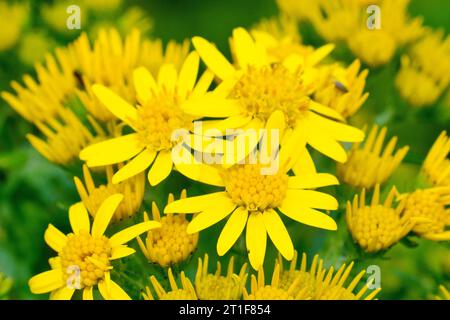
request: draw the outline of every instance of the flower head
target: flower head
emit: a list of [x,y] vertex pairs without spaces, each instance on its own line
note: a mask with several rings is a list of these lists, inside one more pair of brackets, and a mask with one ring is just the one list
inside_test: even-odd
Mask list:
[[220,256],[224,255],[233,245],[246,227],[246,243],[250,262],[253,268],[257,270],[263,264],[266,248],[266,240],[268,234],[276,247],[286,259],[291,260],[294,253],[292,242],[277,210],[294,220],[312,226],[330,230],[336,230],[337,226],[333,218],[315,209],[336,210],[338,205],[335,198],[324,193],[307,189],[315,188],[339,183],[333,175],[312,173],[294,176],[287,176],[288,167],[287,163],[289,159],[281,151],[278,171],[265,174],[263,165],[256,163],[237,164],[230,167],[209,166],[205,164],[198,164],[195,171],[186,172],[187,176],[201,182],[222,187],[223,191],[184,199],[168,204],[164,210],[165,213],[198,213],[188,225],[187,232],[192,233],[199,232],[230,216],[217,241],[217,251]]
[[103,85],[95,84],[92,89],[98,98],[114,115],[132,128],[135,132],[87,147],[80,154],[80,158],[87,161],[89,167],[108,165],[130,160],[126,165],[113,176],[113,183],[117,183],[137,174],[151,167],[148,173],[148,179],[151,185],[157,185],[171,173],[173,167],[172,148],[180,142],[173,139],[174,130],[191,129],[193,118],[186,115],[181,108],[181,104],[191,96],[202,95],[207,90],[212,79],[207,72],[196,86],[199,63],[199,56],[194,52],[187,57],[179,73],[173,64],[164,64],[159,70],[157,82],[147,69],[143,68],[136,69],[133,74],[134,84],[136,89],[138,105],[134,106]]
[[[190,234],[187,233],[188,220],[186,219],[185,215],[173,213],[161,217],[160,212],[155,202],[152,202],[152,216],[154,220],[161,223],[161,228],[149,231],[146,238],[145,242],[138,236],[138,242],[142,251],[148,260],[161,266],[165,267],[180,263],[186,260],[194,252],[197,247],[198,239],[198,233]],[[169,194],[168,203],[171,203],[175,200],[173,194]],[[187,191],[183,190],[180,198],[185,200]],[[144,214],[144,222],[150,219],[145,211]]]
[[[290,264],[289,269],[285,270],[281,269],[280,280],[284,289],[288,287],[295,292],[303,292],[303,296],[306,296],[313,300],[357,300],[361,299],[368,300],[372,300],[382,288],[374,289],[370,294],[366,295],[368,284],[364,285],[358,292],[353,292],[365,274],[365,269],[358,273],[346,287],[345,284],[351,273],[354,263],[352,262],[347,266],[344,262],[335,273],[333,266],[327,270],[323,265],[325,263],[316,254],[308,271],[307,262],[307,256],[303,252],[300,268],[296,270],[297,258],[297,251],[294,258]],[[276,263],[276,265],[282,265],[281,256]]]
[[129,299],[128,295],[110,278],[111,261],[133,254],[135,250],[124,244],[133,239],[138,235],[149,230],[160,226],[159,222],[151,221],[138,224],[123,230],[110,237],[105,236],[104,233],[113,215],[123,198],[119,193],[107,198],[98,209],[91,228],[88,212],[82,203],[78,203],[72,206],[69,211],[69,218],[73,233],[66,235],[50,224],[45,233],[44,238],[46,243],[59,254],[52,262],[52,270],[41,273],[29,279],[29,286],[32,293],[39,294],[51,292],[51,299],[70,299],[76,290],[83,290],[83,299],[93,299],[93,287],[97,286],[104,299]]
[[354,144],[349,153],[349,160],[344,164],[338,164],[337,169],[339,177],[345,182],[353,186],[358,187],[371,188],[378,184],[384,183],[393,173],[403,160],[409,149],[408,145],[395,151],[397,140],[396,136],[392,137],[383,150],[383,146],[387,131],[385,126],[379,131],[378,125],[374,125],[371,130],[363,146],[359,143]]
[[83,164],[84,185],[81,179],[75,176],[74,180],[78,193],[84,205],[87,209],[90,215],[95,218],[95,215],[101,205],[105,199],[114,194],[119,193],[124,195],[124,199],[117,208],[112,218],[112,222],[117,222],[132,216],[137,213],[142,203],[145,189],[145,176],[142,174],[135,176],[118,184],[112,184],[112,177],[114,173],[112,166],[106,166],[106,183],[96,186],[91,174],[87,166]]
[[282,287],[280,276],[280,266],[277,262],[275,266],[270,284],[265,284],[265,280],[264,271],[262,267],[258,270],[257,278],[254,274],[251,277],[251,289],[248,293],[245,287],[243,293],[244,300],[304,300],[309,299],[309,297],[306,290],[297,290],[297,285],[301,278],[298,278],[287,288]]
[[20,37],[22,28],[28,16],[28,5],[24,3],[20,3],[10,4],[6,1],[2,0],[0,3],[0,30],[2,30],[0,37],[0,52],[7,50],[11,48],[16,44]]
[[361,106],[367,99],[369,95],[368,93],[364,93],[364,89],[368,70],[366,69],[360,72],[360,68],[361,64],[359,60],[355,60],[352,64],[347,67],[344,67],[337,63],[330,66],[325,66],[321,68],[325,73],[325,81],[316,90],[314,94],[314,99],[321,104],[329,106],[341,114],[343,117],[348,118],[358,111]]
[[450,187],[434,187],[436,188],[419,189],[409,194],[403,195],[406,197],[405,214],[411,217],[415,224],[413,230],[413,232],[426,239],[437,241],[443,241],[450,240],[450,230],[447,230],[450,225]]
[[431,148],[428,153],[423,163],[422,171],[427,177],[429,182],[435,186],[450,186],[450,160],[447,158],[450,153],[450,139],[447,135],[446,131],[443,131],[436,140]]
[[396,243],[409,233],[414,225],[410,219],[410,216],[403,210],[405,206],[405,200],[400,201],[395,208],[392,204],[398,193],[394,186],[389,193],[384,203],[380,203],[380,186],[377,184],[370,204],[366,204],[365,193],[364,188],[358,200],[358,195],[355,195],[352,203],[348,200],[347,205],[346,218],[347,226],[355,242],[367,252],[375,252],[387,249]]
[[206,253],[203,260],[199,258],[197,271],[195,279],[195,287],[197,295],[200,300],[239,300],[242,294],[242,291],[246,283],[247,277],[248,275],[246,271],[248,264],[244,264],[241,268],[239,274],[234,274],[234,257],[231,256],[227,270],[227,274],[224,276],[221,275],[221,265],[219,261],[217,263],[217,268],[215,273],[208,273],[208,256]]
[[[305,151],[307,143],[317,150],[339,162],[345,162],[347,158],[346,153],[338,141],[356,142],[362,140],[364,136],[363,132],[351,126],[335,121],[344,119],[338,112],[313,100],[310,95],[314,90],[314,72],[310,65],[305,64],[305,59],[298,55],[294,54],[279,62],[272,63],[273,59],[268,56],[265,47],[257,44],[250,34],[244,28],[235,28],[230,43],[236,60],[234,65],[227,60],[211,43],[201,37],[194,37],[192,41],[201,58],[221,82],[214,91],[198,99],[193,99],[186,102],[183,109],[194,116],[226,119],[213,122],[217,128],[249,128],[257,130],[265,128],[282,131],[285,126],[288,131],[292,131],[292,139],[296,140],[297,146],[296,150]],[[280,120],[274,123],[270,121],[271,117],[276,117]],[[300,156],[292,154],[293,162]],[[313,59],[316,64],[321,60]],[[321,58],[325,57],[320,53]]]
[[[193,286],[189,279],[185,275],[183,271],[181,273],[181,287],[178,287],[170,267],[168,271],[168,276],[171,289],[170,291],[166,291],[161,285],[158,281],[155,276],[151,276],[150,280],[153,286],[153,288],[159,300],[198,300]],[[142,294],[145,300],[154,300],[153,296],[149,287],[147,285],[146,292]]]
[[439,295],[435,296],[435,299],[438,300],[450,300],[450,293],[442,284],[440,287],[439,285],[439,289],[441,293],[440,297]]

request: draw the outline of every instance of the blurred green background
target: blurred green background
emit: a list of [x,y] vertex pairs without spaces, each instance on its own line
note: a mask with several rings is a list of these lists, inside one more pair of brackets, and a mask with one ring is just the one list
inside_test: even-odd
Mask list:
[[[73,173],[50,163],[36,152],[25,139],[25,134],[36,130],[18,115],[0,99],[0,271],[14,279],[14,286],[10,297],[16,299],[33,299],[46,297],[31,295],[26,283],[31,276],[48,268],[47,260],[53,253],[45,244],[43,237],[46,226],[51,223],[64,231],[69,231],[67,208],[73,203],[79,200],[73,182]],[[314,253],[321,253],[329,265],[357,258],[355,270],[358,271],[372,264],[380,265],[382,273],[382,289],[379,299],[424,299],[437,292],[438,284],[448,281],[450,269],[450,253],[448,245],[414,239],[414,243],[399,244],[383,256],[363,257],[349,246],[348,234],[341,218],[343,211],[332,214],[340,220],[340,230],[335,233],[317,230],[297,224],[287,226],[297,249],[308,253],[311,258]],[[394,87],[394,78],[399,66],[399,53],[390,64],[370,72],[366,87],[371,96],[354,120],[358,124],[369,121],[375,121],[381,124],[389,124],[389,135],[399,135],[399,145],[410,145],[410,151],[405,162],[390,182],[398,185],[401,191],[408,191],[408,178],[416,173],[428,149],[441,130],[449,128],[448,108],[440,101],[430,109],[417,111],[409,108],[400,98]],[[222,51],[228,53],[228,37],[235,26],[250,27],[262,18],[276,15],[278,11],[274,0],[229,0],[225,1],[175,0],[152,0],[148,1],[127,1],[127,5],[139,5],[154,22],[151,36],[161,38],[166,42],[172,39],[180,41],[195,35],[201,35],[216,43]],[[423,16],[426,25],[437,28],[444,28],[447,34],[450,26],[450,0],[412,0],[409,13]],[[32,68],[20,62],[16,55],[7,52],[0,54],[0,91],[10,90],[9,82],[14,79],[19,80],[24,73],[33,73]],[[207,252],[215,258],[215,241],[223,224],[219,224],[201,234],[199,249],[183,268],[193,276],[198,257]],[[174,172],[171,177],[155,190],[147,188],[144,208],[148,209],[150,200],[155,198],[161,208],[164,204],[167,192],[172,191],[179,195],[181,178]],[[135,270],[148,274],[156,273],[162,278],[165,273],[137,258],[130,262],[136,264]],[[320,44],[321,40],[306,26],[303,36],[314,44]],[[273,245],[269,243],[266,264],[269,271],[275,257]],[[39,17],[33,16],[24,32],[38,28],[42,22]],[[135,298],[139,293],[139,286],[147,282],[143,277],[133,288]],[[43,1],[32,1],[32,8],[37,8]],[[57,42],[62,43],[70,41],[55,35]],[[189,194],[201,193],[203,187],[197,188]],[[323,167],[332,170],[330,163],[324,162]],[[350,63],[352,57],[343,55],[343,59]]]

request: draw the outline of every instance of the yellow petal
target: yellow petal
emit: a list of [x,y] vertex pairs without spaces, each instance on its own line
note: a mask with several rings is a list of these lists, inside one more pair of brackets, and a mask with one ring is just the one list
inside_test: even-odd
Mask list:
[[92,86],[92,90],[97,97],[108,110],[121,120],[131,126],[133,122],[137,119],[137,111],[133,106],[123,99],[118,95],[108,88],[99,84],[95,84]]
[[298,155],[297,159],[293,168],[295,175],[299,176],[303,175],[307,175],[307,176],[316,174],[316,170],[315,165],[311,156],[307,148],[303,147],[300,151]]
[[315,50],[312,54],[308,56],[308,64],[309,66],[313,66],[317,64],[321,61],[326,57],[334,50],[335,46],[334,44],[327,44]]
[[[225,119],[221,120],[212,120],[202,121],[203,134],[207,136],[216,136],[215,132],[219,132],[223,135],[225,135],[227,130],[232,129],[240,128],[248,124],[251,120],[253,119],[249,116],[236,115],[238,116],[230,116]],[[208,130],[213,133],[212,135],[208,133]]]
[[61,269],[56,269],[48,271],[39,274],[33,277],[29,280],[28,284],[32,293],[37,294],[47,293],[58,289],[65,285],[63,279],[63,275]]
[[147,149],[144,150],[134,158],[118,171],[114,175],[111,181],[115,184],[119,183],[144,171],[151,165],[156,156],[156,152],[153,152]]
[[103,141],[89,146],[83,149],[80,153],[80,159],[86,161],[89,167],[109,165],[119,163],[130,159],[139,153],[143,148],[137,139],[138,135],[135,133]]
[[213,203],[217,203],[217,201],[221,202],[220,201],[228,197],[226,192],[218,192],[214,193],[198,196],[191,197],[174,201],[168,204],[164,209],[164,213],[195,213],[203,211]]
[[248,32],[243,28],[240,27],[233,30],[233,35],[232,39],[235,53],[239,66],[244,69],[249,65],[255,65],[259,66],[264,65],[265,61],[263,53],[259,50],[254,41]]
[[110,196],[106,199],[104,201],[99,208],[95,216],[93,223],[91,235],[95,236],[102,236],[104,233],[115,211],[119,205],[123,198],[123,194],[115,194]]
[[321,104],[314,101],[310,101],[309,108],[313,111],[322,115],[341,121],[345,120],[338,112],[331,108]]
[[317,174],[305,174],[294,176],[289,177],[288,182],[288,188],[293,189],[307,189],[316,188],[333,185],[338,185],[339,183],[337,178],[331,174],[325,173],[319,173]]
[[51,300],[71,300],[72,297],[75,291],[75,288],[70,288],[66,286],[65,286],[55,291],[51,298]]
[[233,245],[237,240],[243,231],[247,222],[248,215],[248,211],[242,207],[238,207],[231,215],[224,227],[218,239],[217,244],[217,251],[220,257],[222,256],[228,252],[228,251]]
[[154,186],[158,184],[169,176],[172,170],[173,165],[172,158],[172,153],[169,151],[160,151],[157,156],[153,165],[150,169],[148,175],[148,179],[151,186]]
[[118,284],[111,280],[110,283],[110,298],[113,300],[131,300],[131,299],[128,295]]
[[98,288],[100,293],[104,300],[110,300],[110,290],[109,290],[105,280],[98,282]]
[[344,148],[337,142],[332,138],[325,133],[315,130],[311,126],[307,138],[307,143],[312,147],[323,154],[339,162],[343,163],[347,161],[347,154]]
[[251,265],[255,270],[259,270],[262,266],[264,261],[267,239],[267,235],[265,227],[263,218],[261,213],[251,213],[248,219],[246,231],[246,243],[249,259]]
[[335,221],[331,217],[324,213],[307,207],[303,207],[301,204],[297,204],[294,202],[284,202],[278,209],[290,218],[301,223],[315,227],[324,229],[329,230],[337,230],[337,225]]
[[147,101],[152,97],[153,93],[157,93],[157,86],[155,80],[151,74],[147,69],[143,67],[139,67],[133,71],[133,79],[138,99],[143,102]]
[[65,245],[67,241],[67,237],[60,231],[51,224],[50,223],[44,234],[44,239],[45,241],[51,248],[57,252],[60,252]]
[[80,202],[73,205],[69,208],[69,218],[72,229],[75,234],[78,234],[80,230],[84,230],[88,232],[90,232],[90,222],[88,213],[83,203],[81,202]]
[[279,148],[284,132],[286,125],[284,113],[278,110],[273,112],[267,121],[264,134],[261,140],[260,146],[260,152],[266,156],[274,157]]
[[268,209],[263,214],[263,218],[266,230],[270,238],[278,250],[283,256],[283,257],[289,261],[293,259],[294,253],[294,248],[290,237],[286,228],[278,214],[272,209]]
[[312,126],[314,126],[317,131],[325,132],[331,137],[338,141],[353,142],[361,142],[364,138],[364,132],[361,130],[351,126],[345,124],[330,120],[319,115],[311,113],[308,118],[313,122]]
[[199,117],[203,117],[222,118],[241,115],[242,110],[240,102],[238,100],[223,98],[219,97],[213,93],[210,92],[200,97],[194,97],[188,100],[181,105],[182,110],[186,113],[193,116]]
[[180,71],[178,82],[178,95],[183,98],[186,97],[187,94],[192,92],[197,78],[199,66],[199,57],[197,52],[191,52],[186,59]]
[[209,69],[211,69],[219,78],[223,80],[234,76],[235,70],[231,63],[208,41],[200,37],[194,37],[192,40],[193,45],[200,56]]
[[197,161],[192,154],[188,153],[189,160],[184,161],[184,159],[178,162],[174,162],[176,168],[180,173],[189,178],[193,180],[212,185],[217,186],[224,186],[224,182],[222,177],[220,173],[220,169],[214,166],[205,164]]
[[112,253],[110,259],[110,260],[114,260],[122,258],[130,255],[135,253],[135,250],[132,248],[122,245],[115,247],[112,249]]
[[214,73],[208,69],[202,75],[195,86],[192,92],[191,97],[199,97],[204,95],[208,90],[211,84],[214,79]]
[[158,85],[165,88],[170,92],[174,92],[175,88],[177,84],[177,72],[175,66],[172,64],[164,64],[160,67],[158,75]]
[[336,210],[338,207],[338,203],[336,199],[332,196],[325,193],[320,192],[312,190],[304,190],[288,189],[283,204],[291,202],[294,202],[300,206],[305,207],[309,207],[319,209],[332,210]]
[[213,203],[209,203],[209,206],[192,219],[187,228],[187,233],[190,234],[198,232],[207,228],[213,225],[223,219],[231,213],[236,207],[233,201],[228,197],[218,199]]
[[135,238],[139,235],[149,230],[161,227],[160,223],[156,221],[146,221],[148,222],[143,222],[132,226],[125,229],[117,233],[110,238],[110,243],[112,247],[115,247],[123,244]]
[[83,291],[83,300],[94,300],[93,293],[93,287],[91,286],[89,287],[85,287]]

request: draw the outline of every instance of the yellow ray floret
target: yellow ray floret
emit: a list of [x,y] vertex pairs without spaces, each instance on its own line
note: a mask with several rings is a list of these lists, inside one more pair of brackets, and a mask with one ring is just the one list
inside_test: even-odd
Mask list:
[[[189,279],[185,275],[183,270],[181,273],[181,287],[178,287],[172,272],[171,268],[168,269],[168,279],[170,284],[171,290],[167,292],[161,285],[158,281],[155,276],[151,276],[150,279],[154,290],[159,300],[198,300],[195,290],[192,284]],[[145,289],[145,293],[142,294],[145,300],[154,300],[153,296],[149,287],[147,286]]]
[[13,47],[17,42],[20,38],[22,28],[26,21],[29,12],[28,3],[20,3],[10,4],[6,1],[2,0],[0,3],[0,30],[3,30],[0,34],[0,52],[7,50]]
[[431,148],[428,153],[423,163],[422,171],[427,177],[429,182],[435,186],[450,186],[450,160],[447,158],[450,153],[450,139],[448,136],[446,131],[443,131],[436,140]]
[[307,290],[303,289],[297,290],[297,285],[301,278],[298,278],[287,288],[282,287],[280,269],[280,265],[276,263],[270,284],[265,284],[265,280],[264,271],[262,267],[258,270],[257,278],[254,274],[251,277],[251,289],[249,293],[245,287],[243,293],[244,300],[306,300],[310,298],[308,295]]
[[450,300],[450,293],[442,284],[439,288],[441,294],[436,296],[435,297],[436,300]]
[[403,195],[406,199],[405,210],[405,214],[411,217],[415,223],[413,231],[421,237],[427,239],[435,241],[446,241],[450,240],[450,230],[447,229],[450,225],[450,186],[448,187],[437,187],[425,189],[419,189],[409,194]]
[[[171,266],[187,260],[197,248],[198,240],[198,233],[188,234],[187,231],[188,221],[184,215],[180,214],[171,214],[161,217],[160,212],[155,202],[152,202],[152,216],[154,220],[161,223],[161,228],[149,231],[144,242],[140,237],[137,238],[140,248],[148,260],[163,267]],[[175,197],[170,192],[168,199],[168,203],[172,203]],[[180,199],[186,199],[186,191],[183,189]],[[150,219],[145,211],[144,214],[144,222]]]
[[106,178],[107,182],[96,186],[93,178],[87,166],[83,165],[84,185],[81,179],[75,176],[74,181],[81,200],[91,216],[94,217],[100,206],[104,200],[113,194],[119,193],[124,195],[124,201],[122,201],[112,217],[113,223],[132,216],[137,213],[142,203],[145,189],[145,176],[142,174],[137,175],[118,184],[112,184],[112,178],[114,171],[112,166],[106,166]]
[[209,259],[207,254],[205,254],[204,259],[199,258],[197,271],[195,279],[195,287],[197,295],[200,300],[239,300],[242,294],[242,291],[245,286],[248,275],[246,271],[248,264],[244,264],[241,268],[239,274],[234,274],[234,257],[231,256],[227,270],[227,274],[224,276],[221,275],[221,263],[217,261],[217,268],[215,273],[208,273],[208,263]]
[[98,84],[94,85],[92,89],[98,98],[114,115],[132,128],[135,132],[93,145],[81,151],[80,158],[86,161],[88,166],[92,167],[113,164],[129,160],[127,164],[113,176],[113,183],[117,183],[146,170],[149,166],[148,179],[151,185],[157,185],[169,175],[173,167],[172,148],[179,144],[179,139],[173,140],[173,134],[178,130],[190,130],[193,118],[185,114],[180,107],[183,102],[190,97],[204,94],[208,88],[212,79],[211,74],[206,72],[196,85],[199,63],[199,57],[194,51],[186,59],[179,73],[173,64],[164,64],[160,69],[156,80],[146,68],[137,68],[133,73],[134,85],[136,89],[138,105],[135,107],[106,87]]
[[407,213],[403,210],[406,202],[404,199],[395,206],[392,205],[398,193],[394,186],[386,198],[385,202],[380,204],[380,187],[378,183],[375,188],[371,203],[366,203],[364,188],[359,198],[356,194],[352,202],[347,201],[346,218],[347,226],[354,240],[361,248],[367,252],[377,252],[381,250],[386,250],[396,243],[409,233],[414,226],[414,224]]
[[281,266],[280,281],[282,289],[289,288],[295,292],[303,292],[303,296],[306,296],[313,300],[373,300],[382,288],[377,288],[368,294],[366,294],[369,287],[372,283],[366,283],[356,292],[354,292],[356,287],[362,282],[361,280],[365,274],[364,270],[357,274],[347,286],[345,283],[349,278],[355,262],[351,262],[348,266],[344,263],[335,271],[333,267],[328,269],[324,268],[324,261],[315,255],[311,264],[308,269],[307,262],[307,255],[303,253],[300,266],[297,270],[297,252],[295,252],[294,259],[292,260],[288,269],[283,269],[281,256],[275,264]]
[[[203,97],[187,101],[183,107],[184,111],[194,116],[204,117],[219,118],[229,127],[230,122],[234,124],[233,128],[258,129],[267,128],[270,118],[276,113],[281,113],[281,118],[272,129],[280,130],[285,126],[296,140],[298,150],[306,149],[306,144],[337,161],[342,162],[347,161],[347,156],[339,141],[356,142],[362,140],[364,136],[363,131],[337,121],[344,119],[338,112],[311,99],[310,95],[314,89],[314,74],[306,63],[304,58],[298,55],[291,55],[283,61],[273,64],[268,56],[264,46],[258,45],[249,33],[244,28],[236,28],[230,41],[235,59],[234,64],[230,63],[211,43],[201,37],[194,37],[192,41],[198,53],[206,65],[221,81],[217,88]],[[221,121],[215,121],[215,125],[221,128],[225,126]],[[297,155],[292,155],[293,161],[297,160]]]
[[387,181],[403,160],[409,149],[408,145],[395,151],[395,149],[398,138],[395,136],[389,140],[384,149],[383,148],[384,141],[387,133],[387,128],[383,127],[380,131],[377,125],[374,125],[371,130],[363,146],[359,143],[353,145],[349,153],[349,160],[344,164],[337,164],[338,176],[345,182],[356,187],[372,188],[377,184],[381,184]]
[[44,237],[46,243],[59,254],[52,262],[52,270],[41,273],[29,279],[29,286],[32,293],[36,294],[51,293],[51,299],[70,299],[76,290],[83,290],[83,300],[93,300],[93,289],[96,285],[103,299],[129,299],[129,297],[121,287],[110,278],[110,273],[112,268],[111,261],[133,254],[135,250],[124,245],[140,234],[154,228],[160,227],[160,222],[150,221],[132,226],[117,233],[110,237],[103,235],[113,215],[123,198],[122,194],[116,194],[107,198],[99,208],[91,225],[87,211],[82,203],[75,204],[69,210],[69,216],[72,232],[66,235],[51,225],[46,229]]
[[[270,174],[264,174],[264,166],[258,163],[237,164],[228,168],[199,164],[195,166],[196,170],[186,170],[185,174],[195,180],[205,183],[223,187],[223,191],[184,199],[168,204],[164,210],[165,213],[198,213],[189,224],[187,231],[191,234],[205,229],[230,216],[217,241],[217,251],[220,256],[224,255],[233,245],[246,227],[246,243],[250,262],[253,268],[257,270],[263,264],[266,248],[267,234],[276,247],[286,259],[291,260],[294,253],[293,245],[286,228],[280,217],[279,212],[294,220],[311,226],[329,230],[336,230],[337,226],[334,220],[326,214],[316,209],[336,210],[338,206],[336,199],[330,195],[309,189],[339,183],[333,175],[312,173],[295,176],[287,176],[286,160],[280,160],[279,170]],[[280,159],[285,159],[282,153]]]

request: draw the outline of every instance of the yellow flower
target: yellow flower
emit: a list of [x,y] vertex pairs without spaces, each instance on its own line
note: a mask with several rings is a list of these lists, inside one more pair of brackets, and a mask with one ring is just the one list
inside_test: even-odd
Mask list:
[[316,31],[328,42],[334,42],[346,39],[352,36],[353,32],[357,29],[360,18],[361,10],[356,0],[315,0],[316,4],[317,8],[313,10],[310,19]]
[[263,263],[265,256],[267,233],[276,247],[287,260],[292,260],[294,251],[291,239],[279,215],[278,210],[290,218],[304,224],[329,230],[337,230],[337,225],[332,218],[316,209],[337,210],[338,204],[335,198],[324,193],[307,189],[330,185],[339,184],[333,175],[312,173],[298,176],[288,176],[286,172],[290,169],[287,165],[287,159],[281,151],[278,170],[272,174],[262,174],[264,167],[258,163],[237,164],[227,168],[200,164],[191,167],[191,171],[185,169],[185,174],[192,179],[209,184],[222,187],[223,191],[184,199],[168,204],[164,210],[165,213],[198,213],[188,225],[187,232],[194,233],[205,229],[230,216],[218,239],[217,246],[218,255],[222,256],[231,248],[246,226],[246,243],[250,262],[253,268],[257,270]]
[[438,287],[441,293],[441,296],[438,295],[436,296],[435,297],[436,300],[450,300],[450,292],[442,285]]
[[43,32],[34,30],[32,32],[28,32],[22,36],[19,46],[18,51],[18,55],[22,63],[23,63],[29,66],[34,66],[36,62],[41,62],[44,58],[47,52],[52,51],[56,44],[54,40]]
[[124,244],[140,234],[149,230],[160,226],[159,222],[151,221],[138,224],[123,230],[110,237],[105,236],[104,233],[113,215],[123,198],[121,194],[115,194],[105,200],[96,214],[91,228],[88,212],[82,203],[75,204],[69,210],[69,218],[73,232],[65,235],[51,224],[45,232],[44,238],[47,244],[58,253],[58,257],[52,261],[52,270],[41,273],[29,279],[29,286],[32,293],[39,294],[51,292],[51,299],[70,299],[76,290],[83,290],[83,300],[93,299],[93,287],[97,285],[100,293],[104,299],[129,299],[128,295],[110,278],[111,261],[133,254],[135,250]]
[[361,8],[359,12],[360,17],[359,22],[355,29],[351,31],[346,40],[349,47],[355,55],[367,64],[373,67],[377,67],[390,61],[398,48],[419,38],[423,34],[422,21],[422,17],[414,18],[409,18],[407,7],[410,0],[390,0],[388,1],[381,1],[380,6],[381,18],[381,24],[380,29],[368,29],[366,24],[368,18],[365,8]]
[[37,80],[33,79],[29,74],[23,77],[25,88],[16,81],[11,81],[11,85],[16,92],[16,96],[6,91],[1,93],[2,98],[18,113],[24,118],[31,122],[37,122],[47,120],[57,116],[61,109],[64,102],[68,102],[75,92],[76,86],[76,79],[73,74],[74,65],[66,48],[57,48],[54,55],[47,54],[45,58],[45,65],[37,62],[35,70],[37,74]]
[[22,28],[28,16],[28,10],[29,12],[28,4],[22,3],[10,4],[6,1],[2,0],[0,3],[0,31],[1,29],[0,38],[0,52],[7,50],[11,48],[16,44],[19,39],[21,34]]
[[249,294],[246,289],[244,287],[243,294],[244,300],[305,300],[310,298],[307,294],[306,290],[297,290],[297,285],[300,279],[298,278],[287,288],[282,287],[281,283],[280,264],[276,263],[272,276],[271,283],[267,285],[265,283],[264,269],[261,267],[258,271],[257,279],[254,274],[251,277],[251,290]]
[[11,289],[13,284],[13,280],[5,275],[1,272],[0,273],[0,300],[7,298],[8,294]]
[[377,184],[382,184],[390,177],[403,160],[409,150],[408,146],[403,147],[394,152],[397,141],[396,135],[389,141],[383,151],[383,145],[388,128],[384,127],[378,133],[378,126],[374,124],[367,139],[362,147],[359,143],[353,145],[349,153],[349,160],[344,164],[337,164],[338,177],[350,185],[357,187],[363,187],[368,189],[373,187]]
[[381,288],[377,288],[369,294],[365,296],[369,283],[364,285],[357,293],[353,292],[365,273],[364,269],[354,277],[348,286],[344,285],[350,274],[354,265],[354,261],[348,265],[342,264],[335,273],[333,267],[327,270],[323,266],[323,260],[316,254],[308,271],[307,262],[307,256],[303,252],[300,268],[297,270],[297,251],[294,258],[290,264],[289,269],[283,271],[281,256],[275,264],[281,266],[280,280],[282,288],[290,288],[296,292],[303,292],[303,296],[308,297],[313,300],[372,300],[380,292]]
[[403,56],[401,60],[401,68],[396,76],[395,81],[396,87],[399,91],[400,95],[413,107],[423,107],[432,105],[439,97],[442,93],[445,87],[436,83],[433,79],[412,64],[410,60],[407,56]]
[[410,216],[413,220],[415,224],[413,230],[417,234],[421,237],[429,240],[438,241],[446,241],[450,240],[450,230],[446,230],[450,225],[450,186],[448,187],[439,187],[424,189],[419,189],[409,194],[405,195],[406,199],[405,209],[405,215]]
[[321,69],[326,73],[325,80],[316,90],[314,94],[314,99],[321,104],[329,106],[341,114],[344,118],[348,118],[358,111],[362,105],[367,99],[370,93],[364,93],[364,89],[368,72],[367,68],[360,72],[361,64],[359,60],[355,60],[352,64],[347,67],[344,67],[337,63],[330,66],[331,67],[325,66]]
[[35,149],[50,161],[57,164],[66,165],[77,159],[79,152],[85,147],[97,139],[101,138],[102,133],[98,133],[94,136],[89,130],[77,117],[71,109],[61,107],[58,117],[52,118],[47,121],[38,121],[34,123],[45,137],[45,140],[38,137],[32,134],[28,134],[27,138]]
[[304,60],[297,55],[291,55],[282,62],[273,64],[267,55],[264,47],[256,44],[254,40],[244,28],[235,28],[231,40],[231,45],[237,63],[233,66],[211,43],[201,37],[194,37],[192,41],[198,53],[207,66],[222,81],[214,91],[200,98],[187,101],[184,106],[184,111],[194,116],[226,119],[219,121],[214,121],[214,128],[221,130],[232,128],[252,129],[256,130],[266,128],[270,125],[269,119],[273,116],[281,119],[269,129],[280,130],[286,127],[288,131],[292,131],[292,138],[297,141],[296,153],[291,155],[294,162],[299,158],[298,152],[306,151],[306,143],[324,154],[340,162],[345,162],[347,158],[346,152],[337,141],[353,142],[362,140],[364,136],[363,132],[348,125],[327,118],[343,119],[335,110],[314,101],[309,97],[309,93],[315,87],[311,81],[314,72],[309,72],[307,66],[302,66]]
[[435,186],[450,186],[450,160],[447,158],[450,152],[450,140],[447,135],[446,131],[443,131],[436,140],[431,148],[428,153],[425,159],[422,167],[422,171],[427,177],[429,182]]
[[420,107],[432,105],[442,94],[447,87],[450,81],[450,37],[444,38],[444,34],[442,30],[434,32],[427,29],[425,36],[411,47],[408,56],[403,56],[401,62],[401,68],[396,78],[396,86],[402,97],[415,107]]
[[[182,286],[179,288],[174,278],[171,268],[169,268],[168,273],[169,282],[171,287],[171,291],[166,291],[161,285],[158,281],[155,276],[151,276],[150,279],[157,296],[159,300],[198,300],[193,286],[189,279],[185,275],[183,271],[181,273],[181,282]],[[154,300],[154,299],[149,287],[146,287],[146,292],[142,294],[145,300]]]
[[[189,222],[186,220],[185,215],[175,214],[168,214],[161,218],[160,212],[155,202],[152,202],[152,216],[154,220],[161,223],[161,228],[153,230],[148,232],[145,243],[138,236],[137,240],[142,251],[148,260],[161,266],[165,267],[180,263],[186,260],[194,252],[197,247],[198,241],[198,233],[190,234],[187,233],[187,227]],[[174,196],[170,192],[168,199],[168,203],[174,202]],[[186,190],[183,190],[180,199],[186,198]],[[145,211],[144,214],[144,222],[150,219]]]
[[112,177],[114,173],[112,166],[106,166],[106,183],[96,186],[87,166],[83,165],[84,184],[77,176],[74,180],[78,193],[84,205],[87,209],[90,215],[95,218],[95,215],[104,200],[113,194],[119,193],[124,195],[124,201],[122,201],[116,210],[112,218],[112,222],[117,222],[132,216],[137,213],[143,200],[145,188],[145,176],[142,174],[136,176],[117,184],[112,184]]
[[242,294],[242,291],[245,286],[248,275],[246,271],[248,264],[244,264],[241,268],[239,274],[234,274],[234,257],[231,257],[229,263],[226,276],[221,276],[221,266],[220,262],[217,262],[217,268],[215,274],[208,273],[208,256],[206,253],[204,259],[199,258],[197,271],[195,279],[195,287],[197,295],[200,300],[239,300]]
[[385,250],[389,248],[400,240],[410,232],[414,225],[410,218],[407,211],[402,211],[405,207],[405,200],[400,201],[395,208],[392,204],[398,193],[395,187],[391,189],[384,203],[380,203],[380,186],[377,184],[370,204],[366,204],[365,194],[366,190],[364,188],[359,198],[356,194],[352,203],[348,200],[346,211],[346,218],[347,226],[355,242],[364,250],[371,253]]
[[152,186],[159,184],[171,173],[173,165],[172,148],[179,143],[172,138],[173,131],[183,129],[190,130],[193,118],[185,114],[181,108],[181,104],[188,98],[204,95],[213,79],[207,71],[196,85],[199,62],[199,56],[194,52],[187,57],[179,73],[173,64],[165,64],[160,67],[157,82],[147,69],[140,67],[134,71],[133,78],[137,94],[138,103],[137,108],[103,85],[94,85],[92,89],[98,98],[114,115],[132,128],[136,132],[89,146],[80,152],[80,158],[86,161],[89,167],[108,165],[131,160],[113,176],[113,183],[117,183],[146,170],[149,166],[148,179]]
[[278,6],[281,12],[287,15],[295,18],[300,21],[305,20],[310,20],[314,14],[318,9],[317,0],[276,0]]

